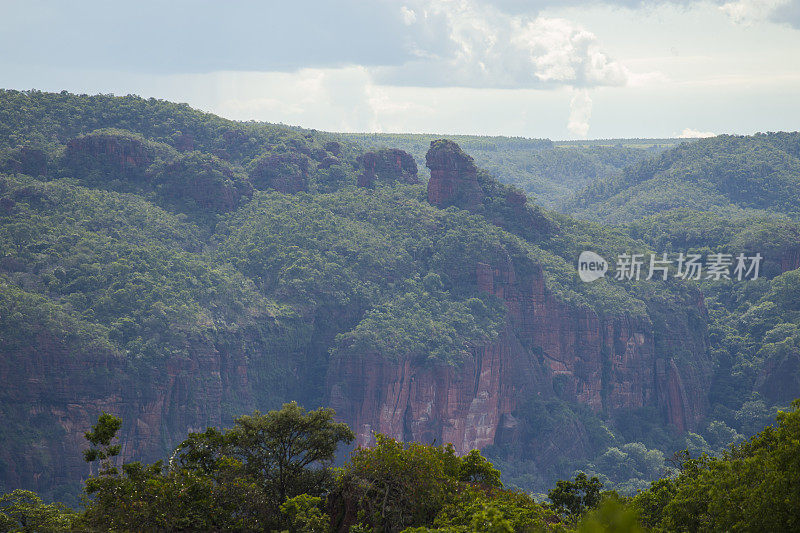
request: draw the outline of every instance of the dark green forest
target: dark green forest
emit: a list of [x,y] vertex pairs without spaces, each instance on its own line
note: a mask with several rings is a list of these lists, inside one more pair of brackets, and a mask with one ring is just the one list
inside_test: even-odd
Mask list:
[[[602,141],[552,141],[545,139],[456,135],[445,136],[456,142],[475,159],[478,165],[487,170],[500,181],[516,186],[525,191],[532,200],[545,207],[556,208],[571,197],[574,192],[597,180],[615,175],[620,170],[680,143],[675,139],[662,139],[650,140],[626,139]],[[367,149],[376,149],[390,147],[403,149],[414,156],[422,172],[427,172],[424,166],[424,159],[431,142],[443,136],[424,134],[386,134],[380,133],[358,134],[338,134],[344,139],[355,142]]]
[[[372,530],[598,531],[625,521],[655,530],[796,529],[798,412],[791,402],[800,395],[800,133],[773,133],[705,139],[578,143],[499,137],[339,134],[264,123],[231,121],[175,103],[137,97],[1,90],[0,95],[0,375],[6,385],[0,392],[0,490],[6,529],[27,528],[20,520],[44,520],[37,528],[118,529],[265,529],[324,532],[330,524]],[[511,400],[479,454],[438,440],[450,429],[425,413],[413,419],[411,407],[391,422],[402,429],[354,449],[359,434],[381,434],[375,419],[354,423],[381,400],[394,368],[430,377],[395,381],[401,395],[459,396],[480,355],[485,366],[494,350],[523,367],[498,389]],[[580,281],[575,261],[584,249],[609,259],[627,253],[763,254],[759,280]],[[278,431],[282,415],[298,425],[313,414],[319,426],[304,426],[311,446],[325,449],[307,463],[289,467],[292,489],[278,488],[273,464],[258,464],[276,443],[252,424]],[[429,201],[427,152],[462,161],[473,196],[454,197],[447,207]],[[83,461],[86,431],[94,451]],[[574,368],[562,369],[564,353],[575,359]],[[632,352],[647,358],[626,366]]]
[[20,489],[0,497],[0,527],[5,531],[182,531],[280,531],[313,532],[344,531],[429,532],[536,532],[730,531],[792,531],[800,527],[799,458],[800,400],[788,411],[779,411],[776,426],[770,426],[743,443],[731,445],[717,457],[705,453],[695,457],[686,449],[673,457],[674,475],[656,480],[630,498],[605,488],[598,478],[579,473],[572,479],[558,481],[541,502],[524,492],[505,488],[500,473],[477,449],[459,458],[451,445],[405,444],[380,434],[374,447],[356,449],[341,468],[331,468],[338,445],[351,442],[355,435],[346,424],[334,422],[331,409],[306,410],[292,402],[279,410],[239,417],[231,429],[190,433],[167,462],[115,464],[121,448],[115,437],[123,421],[104,412],[86,436],[91,445],[85,452],[85,460],[94,466],[94,474],[85,481],[83,510],[76,512],[59,503],[46,504],[34,493]]

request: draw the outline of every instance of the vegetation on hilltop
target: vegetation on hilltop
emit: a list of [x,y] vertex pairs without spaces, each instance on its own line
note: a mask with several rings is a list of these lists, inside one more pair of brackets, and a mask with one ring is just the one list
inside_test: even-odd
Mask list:
[[365,134],[339,134],[344,139],[356,142],[367,148],[395,147],[405,150],[414,156],[421,171],[426,175],[425,156],[432,141],[443,138],[451,139],[474,158],[478,166],[485,169],[500,182],[518,187],[544,207],[553,208],[592,181],[610,176],[622,169],[646,158],[662,149],[660,145],[653,147],[624,146],[618,142],[613,142],[606,146],[576,146],[566,143],[555,143],[546,139],[532,139],[511,137],[452,135],[363,133]]
[[723,135],[677,146],[656,157],[629,167],[619,174],[598,180],[590,184],[562,207],[564,211],[580,217],[612,223],[626,222],[673,208],[687,208],[712,212],[731,218],[741,218],[750,214],[782,213],[795,218],[800,214],[800,162],[796,147],[800,134],[769,133],[752,136]]

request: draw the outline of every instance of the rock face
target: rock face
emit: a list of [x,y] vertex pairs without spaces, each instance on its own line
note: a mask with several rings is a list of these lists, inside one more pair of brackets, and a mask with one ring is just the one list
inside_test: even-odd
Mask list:
[[426,155],[426,165],[430,169],[431,177],[428,183],[428,202],[440,208],[454,206],[481,214],[491,223],[532,242],[536,242],[542,237],[556,232],[557,228],[537,207],[528,205],[526,195],[519,189],[498,183],[486,173],[477,169],[471,157],[464,153],[456,143],[448,140],[431,141],[431,146]]
[[236,170],[228,163],[210,155],[204,155],[194,152],[187,155],[182,155],[173,161],[158,166],[155,170],[149,171],[150,177],[159,195],[168,203],[182,205],[191,205],[215,212],[220,213],[234,210],[245,200],[253,195],[253,187],[242,170]]
[[[328,401],[342,420],[351,424],[357,434],[357,444],[370,444],[378,432],[400,439],[427,442],[451,442],[460,453],[498,443],[520,447],[521,432],[514,411],[527,400],[556,398],[585,405],[597,413],[612,417],[646,407],[656,408],[679,432],[696,428],[708,408],[706,393],[711,377],[711,366],[703,324],[707,315],[701,296],[685,304],[692,311],[687,315],[660,309],[658,336],[650,317],[625,315],[600,316],[590,308],[567,303],[548,290],[541,267],[526,258],[526,264],[515,265],[510,257],[501,255],[476,263],[473,280],[477,288],[502,300],[507,310],[507,326],[497,338],[472,347],[470,356],[457,366],[425,362],[424,354],[409,354],[399,360],[387,360],[377,353],[353,354],[332,358],[327,377]],[[454,206],[481,211],[495,224],[523,234],[531,229],[541,234],[552,230],[543,216],[526,206],[525,194],[490,183],[483,190],[473,161],[454,142],[433,141],[425,159],[432,175],[428,185],[428,202],[440,207]],[[586,433],[577,424],[545,444],[551,455],[582,453],[588,448]],[[496,210],[480,208],[485,195],[491,195]],[[672,354],[690,354],[677,360]],[[452,278],[464,277],[452,272]]]
[[359,162],[364,166],[364,171],[358,176],[358,187],[373,187],[376,181],[395,182],[414,184],[419,183],[417,175],[418,170],[416,163],[411,155],[403,150],[395,149],[386,149],[373,152],[367,152],[358,158]]
[[310,166],[309,158],[303,154],[292,152],[288,152],[266,156],[257,161],[250,173],[250,179],[255,187],[262,190],[269,189],[274,189],[280,192],[291,194],[308,190],[308,178]]
[[795,270],[800,268],[800,248],[790,250],[786,250],[782,255],[780,263],[781,263],[781,272],[786,272],[791,270]]
[[405,440],[451,442],[460,453],[485,446],[516,437],[513,411],[527,398],[559,398],[586,404],[596,412],[610,415],[644,407],[655,407],[679,430],[694,429],[704,413],[706,400],[702,397],[711,377],[703,338],[695,346],[689,334],[675,335],[673,349],[693,352],[700,362],[698,367],[682,366],[658,348],[649,319],[624,316],[600,317],[589,308],[564,303],[547,290],[541,269],[536,265],[525,265],[531,274],[519,278],[510,259],[476,264],[475,280],[479,288],[502,299],[508,310],[508,325],[498,338],[471,349],[471,356],[458,366],[428,363],[413,354],[399,361],[388,361],[376,353],[332,360],[328,376],[328,401],[342,420],[351,424],[357,434],[357,444],[370,444],[377,432]]
[[797,392],[800,388],[800,352],[796,349],[787,349],[776,357],[772,357],[766,361],[756,381],[756,389],[771,402],[788,404],[796,398]]
[[25,426],[27,434],[35,435],[35,430],[41,430],[44,437],[27,442],[22,439],[11,439],[0,451],[0,463],[4,464],[3,481],[10,487],[26,487],[45,493],[51,488],[68,486],[89,475],[89,468],[80,454],[87,446],[84,436],[101,412],[105,411],[123,417],[121,459],[127,461],[135,459],[158,460],[170,452],[163,445],[179,442],[185,438],[187,430],[200,430],[223,423],[223,404],[233,401],[240,413],[253,406],[249,392],[247,359],[243,353],[221,353],[212,347],[198,341],[190,358],[174,358],[154,365],[149,376],[132,376],[123,357],[104,349],[75,353],[66,340],[53,337],[45,333],[36,336],[30,343],[18,350],[2,347],[3,356],[0,360],[0,377],[5,385],[0,393],[1,404],[13,407],[5,416],[10,430]]
[[432,142],[429,150],[426,155],[426,165],[430,170],[431,177],[428,183],[428,202],[440,208],[455,206],[467,209],[475,209],[481,202],[484,195],[477,179],[477,169],[472,158],[463,152],[457,144],[448,140],[438,140]]
[[410,358],[395,362],[389,361],[376,354],[365,354],[360,357],[347,357],[332,361],[328,377],[329,401],[340,419],[350,423],[357,435],[357,444],[364,445],[374,442],[374,433],[382,433],[398,439],[428,443],[452,442],[458,451],[463,452],[492,444],[503,415],[512,411],[516,405],[516,392],[536,383],[547,388],[547,376],[540,364],[525,351],[509,327],[495,342],[473,348],[471,356],[458,367],[446,365],[426,365],[423,361]]
[[96,171],[107,173],[112,172],[119,177],[129,179],[142,178],[145,170],[154,160],[154,153],[145,141],[132,135],[108,133],[94,133],[70,140],[67,144],[64,156],[65,167],[81,175]]

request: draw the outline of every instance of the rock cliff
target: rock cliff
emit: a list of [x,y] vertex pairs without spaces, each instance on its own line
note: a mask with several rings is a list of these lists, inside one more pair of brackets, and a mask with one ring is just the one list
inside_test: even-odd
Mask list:
[[595,412],[609,416],[645,407],[654,407],[680,431],[697,428],[708,403],[703,396],[710,379],[710,368],[703,337],[697,345],[688,333],[675,335],[668,344],[677,351],[688,351],[698,359],[695,363],[681,365],[655,343],[652,323],[646,318],[636,318],[625,315],[602,317],[589,308],[565,303],[548,290],[539,265],[527,265],[528,276],[518,276],[510,259],[477,263],[474,280],[480,289],[501,298],[508,311],[508,325],[499,337],[472,348],[470,355],[459,365],[431,364],[417,353],[393,362],[373,353],[332,360],[328,376],[329,404],[337,410],[338,417],[354,426],[358,444],[370,444],[377,432],[405,440],[451,442],[460,453],[497,443],[498,431],[514,439],[514,410],[527,398],[559,398],[588,405]]
[[[706,392],[712,374],[705,332],[706,311],[700,296],[686,303],[692,310],[684,315],[660,308],[651,310],[661,320],[657,334],[649,316],[616,315],[603,317],[590,308],[565,302],[547,288],[541,266],[527,259],[516,266],[508,255],[498,254],[475,264],[472,282],[477,289],[501,299],[507,311],[507,326],[497,338],[471,348],[470,355],[459,366],[426,362],[423,354],[409,354],[397,361],[389,361],[378,353],[353,354],[332,359],[328,374],[328,401],[340,418],[354,426],[359,444],[371,443],[376,432],[405,440],[452,442],[460,453],[496,443],[500,432],[503,440],[518,438],[514,413],[520,403],[532,398],[556,398],[585,405],[606,418],[643,408],[653,408],[679,432],[696,428],[707,410]],[[523,193],[488,182],[482,186],[473,160],[451,141],[433,141],[425,159],[431,173],[428,189],[428,202],[439,207],[456,206],[479,212],[484,198],[497,198],[503,209],[484,213],[498,225],[525,233],[541,219],[528,207]],[[554,230],[544,222],[534,230],[540,233]],[[578,437],[576,453],[586,449]],[[452,273],[451,278],[463,278],[463,273]],[[676,360],[674,353],[689,355]],[[515,220],[523,223],[524,227],[513,226]],[[573,428],[577,437],[581,428]]]
[[258,160],[254,165],[250,173],[250,178],[254,186],[259,189],[274,189],[280,192],[291,194],[308,190],[308,185],[310,161],[306,155],[294,152],[267,155]]
[[367,152],[358,158],[359,163],[363,165],[364,171],[358,176],[358,187],[373,187],[376,181],[407,183],[411,184],[420,183],[417,174],[418,170],[416,163],[411,155],[403,150],[395,149],[386,149],[373,152]]
[[103,178],[109,180],[111,176],[127,179],[137,179],[142,178],[147,167],[153,163],[156,154],[151,144],[139,137],[125,132],[107,132],[101,131],[72,139],[67,143],[64,155],[64,163],[66,168],[77,175],[82,176],[96,171],[104,174]]
[[428,185],[428,200],[431,204],[441,208],[453,206],[474,210],[481,204],[484,194],[478,182],[477,175],[477,169],[472,158],[463,152],[457,144],[448,140],[431,141],[431,147],[426,156],[426,165],[430,170],[431,176]]

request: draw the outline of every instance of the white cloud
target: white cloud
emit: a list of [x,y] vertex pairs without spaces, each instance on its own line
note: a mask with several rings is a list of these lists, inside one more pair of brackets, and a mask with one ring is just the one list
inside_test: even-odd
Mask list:
[[713,137],[717,135],[713,132],[707,131],[705,132],[690,128],[686,128],[676,137],[681,138],[702,138]]
[[581,26],[562,18],[551,18],[526,14],[510,15],[487,3],[474,0],[415,0],[413,10],[407,6],[401,7],[401,15],[407,24],[410,19],[408,12],[416,13],[409,27],[408,47],[418,59],[398,66],[376,67],[374,71],[379,82],[391,85],[490,88],[534,88],[567,86],[588,87],[626,85],[630,74],[627,69],[604,52],[597,37]]
[[574,135],[582,137],[586,137],[589,130],[589,120],[591,116],[592,106],[592,102],[588,90],[584,89],[575,90],[570,102],[570,113],[567,128]]
[[776,10],[790,3],[790,0],[736,0],[727,2],[719,7],[724,12],[735,22],[739,24],[749,25],[751,23],[770,19]]
[[417,21],[417,17],[416,12],[412,9],[411,9],[406,6],[402,6],[400,10],[401,12],[402,18],[405,25],[410,25]]

